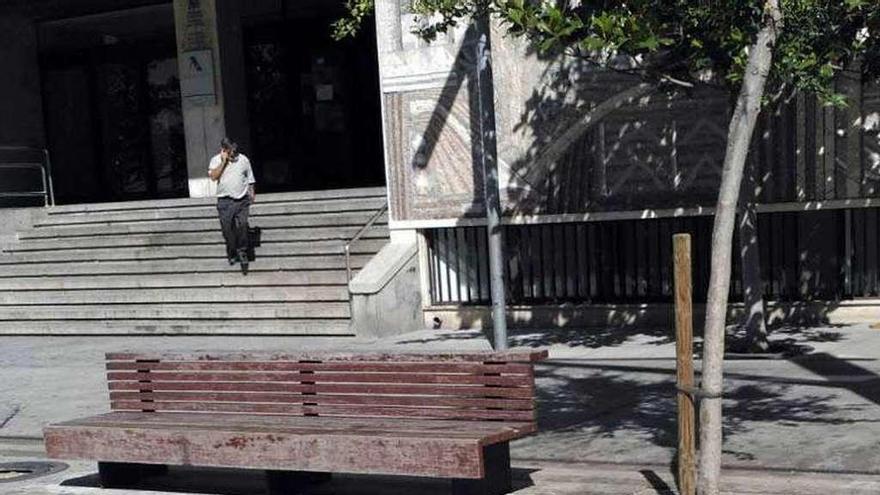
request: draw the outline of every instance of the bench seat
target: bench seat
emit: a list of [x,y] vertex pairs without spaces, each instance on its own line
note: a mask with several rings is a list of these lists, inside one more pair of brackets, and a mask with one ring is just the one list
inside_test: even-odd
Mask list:
[[199,413],[114,412],[48,426],[44,431],[46,446],[52,458],[94,460],[98,461],[224,467],[246,466],[258,469],[357,473],[479,479],[484,477],[482,457],[484,447],[513,440],[534,432],[534,423],[496,423],[481,421],[446,421],[411,419],[274,416],[251,416]]

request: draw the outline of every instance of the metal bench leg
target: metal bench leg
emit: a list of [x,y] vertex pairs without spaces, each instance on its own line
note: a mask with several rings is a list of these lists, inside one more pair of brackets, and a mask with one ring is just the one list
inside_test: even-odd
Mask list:
[[100,485],[105,488],[118,488],[131,486],[136,484],[145,477],[150,476],[163,474],[167,472],[167,466],[161,465],[130,463],[98,462],[98,470]]
[[331,473],[296,471],[284,471],[266,470],[266,477],[267,491],[269,495],[292,495],[300,493],[305,486],[325,482],[331,480]]
[[486,446],[483,450],[485,477],[481,479],[453,479],[452,484],[453,495],[499,495],[506,494],[512,491],[511,472],[510,464],[509,443],[505,442]]

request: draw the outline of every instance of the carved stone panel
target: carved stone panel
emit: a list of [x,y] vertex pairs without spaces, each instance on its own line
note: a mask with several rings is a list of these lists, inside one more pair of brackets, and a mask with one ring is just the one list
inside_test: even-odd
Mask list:
[[468,88],[456,85],[433,89],[427,89],[404,93],[385,94],[386,121],[389,168],[389,184],[392,202],[392,219],[397,221],[459,218],[485,215],[482,203],[482,177],[472,135],[470,93]]

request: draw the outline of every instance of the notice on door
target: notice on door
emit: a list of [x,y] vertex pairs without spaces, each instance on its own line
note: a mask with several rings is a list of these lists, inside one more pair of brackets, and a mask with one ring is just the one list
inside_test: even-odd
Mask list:
[[213,55],[211,50],[184,51],[182,55],[181,74],[181,92],[184,102],[196,106],[207,106],[214,105],[216,101]]

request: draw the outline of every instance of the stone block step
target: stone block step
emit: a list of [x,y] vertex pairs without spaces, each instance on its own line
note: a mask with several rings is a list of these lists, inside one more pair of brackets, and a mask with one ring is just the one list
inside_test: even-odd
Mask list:
[[112,321],[94,320],[45,321],[0,321],[0,335],[236,335],[321,336],[353,336],[347,320],[329,319],[301,319],[297,320],[277,319],[264,319],[241,322],[231,322],[219,319],[189,320],[139,320],[121,319]]
[[[36,224],[38,227],[64,225],[79,225],[121,222],[162,221],[176,221],[188,219],[217,219],[217,207],[213,204],[206,206],[199,205],[186,207],[132,210],[104,211],[64,214],[66,215],[50,214]],[[266,203],[258,202],[253,205],[250,212],[252,218],[260,218],[274,216],[289,216],[352,212],[368,212],[372,214],[379,210],[385,202],[384,198],[363,198],[323,200],[319,201]]]
[[[222,259],[226,257],[225,248],[221,242],[209,245],[128,247],[56,250],[26,251],[14,251],[5,255],[0,255],[0,266],[21,263],[79,261],[124,261],[151,260],[185,258],[190,259]],[[268,243],[256,248],[256,254],[260,260],[277,257],[285,257],[327,255],[344,255],[344,243],[340,241],[315,241],[317,242]],[[382,239],[371,239],[355,243],[352,247],[352,254],[376,254],[387,242]]]
[[48,305],[143,304],[178,303],[233,303],[237,304],[249,302],[259,303],[292,302],[348,302],[348,292],[344,286],[290,286],[286,287],[213,287],[191,288],[116,289],[50,290],[0,291],[0,306]]
[[[77,249],[148,246],[220,245],[224,242],[218,226],[211,232],[194,232],[118,235],[93,235],[74,237],[50,238],[30,238],[30,231],[19,233],[20,241],[6,249],[13,252]],[[350,227],[326,227],[283,229],[268,229],[262,231],[262,241],[264,245],[275,242],[304,242],[335,241],[346,242],[356,234],[360,227],[348,226]],[[387,239],[390,234],[386,225],[370,227],[361,239]]]
[[[62,215],[91,212],[150,210],[169,208],[209,206],[216,203],[216,198],[182,198],[178,199],[134,201],[127,202],[101,203],[56,206],[48,210],[49,215]],[[386,198],[386,187],[373,187],[371,188],[362,188],[299,192],[258,194],[258,200],[260,204],[279,202],[310,201],[319,201],[333,199]]]
[[[151,274],[188,273],[196,276],[208,272],[227,272],[239,270],[237,266],[230,266],[225,259],[174,259],[170,260],[119,261],[24,263],[4,266],[0,272],[0,278],[35,276],[61,276],[119,274]],[[300,257],[259,259],[250,265],[251,272],[323,270],[332,269],[345,270],[345,258],[340,256],[306,256]],[[370,259],[371,255],[355,255],[351,257],[353,267],[360,268]]]
[[60,277],[41,276],[0,278],[0,290],[9,291],[69,289],[73,290],[92,289],[136,289],[216,287],[220,288],[237,287],[259,287],[318,286],[335,285],[345,288],[347,276],[343,270],[281,271],[252,271],[246,278],[231,267],[228,271],[221,272],[190,274],[192,273],[177,273],[157,274],[153,273],[92,275]]
[[0,306],[0,321],[94,320],[151,320],[184,319],[242,320],[239,324],[262,319],[349,318],[349,302],[330,302],[312,303],[308,302],[260,303],[237,302],[231,303],[204,304],[200,303],[120,304],[76,305],[47,305],[35,306],[21,305]]
[[[172,221],[119,222],[77,225],[62,225],[36,228],[19,234],[19,239],[29,239],[103,235],[122,235],[152,233],[205,232],[216,232],[219,228],[219,221],[215,218]],[[272,216],[256,219],[250,224],[266,229],[279,229],[325,227],[362,227],[372,215],[366,211],[357,213],[339,213],[296,216]]]

